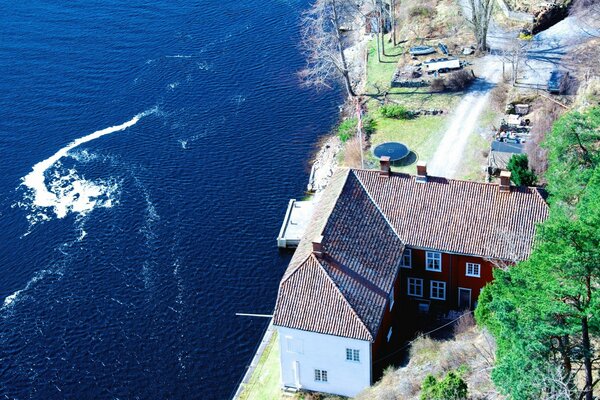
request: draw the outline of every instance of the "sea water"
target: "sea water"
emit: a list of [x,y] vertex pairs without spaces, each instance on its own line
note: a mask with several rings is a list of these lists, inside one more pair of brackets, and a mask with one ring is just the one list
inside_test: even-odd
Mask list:
[[7,2],[0,17],[0,241],[0,397],[12,399],[184,399],[225,399],[230,397],[248,365],[268,321],[234,316],[236,312],[272,313],[279,280],[291,255],[277,252],[275,240],[289,197],[301,197],[307,181],[307,163],[316,142],[335,123],[339,91],[317,93],[300,87],[296,73],[305,63],[298,46],[299,16],[309,5],[307,0],[224,1],[49,1]]

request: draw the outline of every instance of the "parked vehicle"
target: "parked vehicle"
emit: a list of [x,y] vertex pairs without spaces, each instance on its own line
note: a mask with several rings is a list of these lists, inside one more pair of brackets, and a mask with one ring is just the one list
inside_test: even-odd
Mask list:
[[551,74],[547,84],[547,89],[549,93],[554,94],[560,94],[564,92],[565,86],[568,76],[568,72],[558,71],[560,70],[554,70]]
[[457,58],[440,58],[438,59],[432,59],[428,61],[423,63],[427,72],[429,73],[438,72],[446,72],[451,70],[460,69],[462,66],[460,60]]
[[436,52],[435,48],[434,48],[430,46],[413,46],[415,47],[411,47],[409,51],[411,55],[417,56],[418,55],[424,55],[431,54]]

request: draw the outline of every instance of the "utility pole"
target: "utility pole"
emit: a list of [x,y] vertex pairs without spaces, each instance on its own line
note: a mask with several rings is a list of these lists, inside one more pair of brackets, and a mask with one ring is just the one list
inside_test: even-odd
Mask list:
[[362,132],[362,114],[360,104],[360,99],[358,96],[356,99],[357,127],[357,133],[359,140],[359,148],[361,159],[361,169],[364,169],[363,147]]

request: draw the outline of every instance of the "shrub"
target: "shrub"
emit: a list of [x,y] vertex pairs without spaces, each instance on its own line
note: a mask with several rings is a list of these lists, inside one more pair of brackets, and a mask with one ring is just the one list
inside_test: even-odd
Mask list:
[[338,128],[338,136],[343,143],[347,142],[351,137],[355,135],[357,126],[357,118],[350,118],[341,122]]
[[400,105],[391,104],[385,105],[380,108],[382,116],[386,118],[405,119],[409,119],[412,117],[412,113],[404,107]]
[[[357,118],[348,118],[340,123],[337,130],[337,134],[340,139],[343,143],[347,142],[350,138],[356,135],[357,129]],[[366,116],[362,118],[363,126],[363,131],[366,140],[374,131],[375,133],[376,123],[370,116]]]
[[532,186],[536,184],[537,178],[534,171],[530,170],[528,164],[528,158],[526,154],[514,154],[509,161],[507,165],[507,170],[511,171],[511,180],[518,186]]
[[432,7],[424,5],[419,5],[411,8],[410,8],[409,12],[409,16],[412,17],[430,17],[434,16],[435,12],[435,11]]
[[446,87],[453,91],[461,91],[465,89],[474,79],[472,72],[465,70],[459,70],[459,71],[452,73],[447,79]]
[[441,92],[445,90],[446,88],[446,83],[444,79],[445,78],[435,78],[431,80],[430,85],[432,91],[437,92]]
[[421,400],[461,400],[467,398],[468,388],[466,383],[461,376],[460,373],[450,371],[442,380],[437,380],[433,375],[428,375],[423,382],[422,387]]

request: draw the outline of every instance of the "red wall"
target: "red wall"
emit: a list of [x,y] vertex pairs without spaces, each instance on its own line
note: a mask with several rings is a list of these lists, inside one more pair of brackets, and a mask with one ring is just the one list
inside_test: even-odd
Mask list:
[[[432,305],[437,305],[445,308],[454,309],[458,309],[458,287],[471,289],[471,304],[473,307],[477,299],[481,289],[489,282],[493,279],[492,270],[493,264],[482,258],[442,253],[442,272],[427,271],[425,268],[426,262],[426,250],[412,249],[412,264],[410,269],[406,268],[400,268],[399,280],[401,287],[401,296],[405,298],[430,301]],[[446,282],[446,300],[442,300],[430,299],[430,280],[442,281]],[[408,288],[408,277],[423,278],[423,297],[419,298],[411,296],[407,296]],[[480,277],[472,277],[466,276],[466,266],[467,262],[480,264]]]

